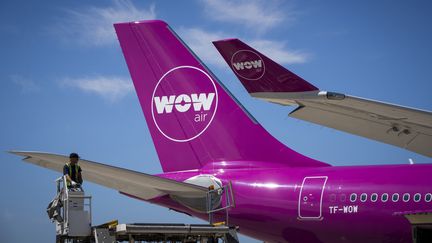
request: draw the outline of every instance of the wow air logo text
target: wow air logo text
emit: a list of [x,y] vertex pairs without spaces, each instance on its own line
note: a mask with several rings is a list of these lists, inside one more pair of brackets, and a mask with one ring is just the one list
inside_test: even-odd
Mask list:
[[251,61],[241,62],[233,63],[233,65],[237,71],[246,69],[257,68],[261,68],[262,66],[262,60],[253,60],[255,61]]
[[156,85],[153,93],[151,105],[152,118],[159,132],[168,139],[175,142],[186,142],[194,139],[203,134],[210,125],[216,113],[218,102],[217,88],[212,78],[204,71],[196,67],[190,66],[180,66],[170,70],[162,76]]
[[[203,93],[197,94],[195,93],[190,95],[190,96],[186,94],[166,96],[158,97],[159,96],[154,97],[154,103],[158,114],[168,113],[172,113],[174,108],[178,112],[187,112],[192,108],[196,112],[205,111],[209,111],[213,103],[215,97],[215,93]],[[195,122],[205,122],[208,114],[206,113],[196,113],[194,119]]]
[[249,80],[257,80],[261,78],[265,72],[265,64],[262,58],[256,52],[249,50],[239,50],[233,54],[231,58],[231,62],[232,68],[235,73],[242,78]]

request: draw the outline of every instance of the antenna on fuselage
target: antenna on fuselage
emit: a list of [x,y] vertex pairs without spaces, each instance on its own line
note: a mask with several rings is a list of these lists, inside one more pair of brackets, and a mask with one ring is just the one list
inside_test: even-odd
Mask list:
[[411,165],[415,163],[414,162],[413,159],[409,158],[409,160],[408,158],[409,162]]

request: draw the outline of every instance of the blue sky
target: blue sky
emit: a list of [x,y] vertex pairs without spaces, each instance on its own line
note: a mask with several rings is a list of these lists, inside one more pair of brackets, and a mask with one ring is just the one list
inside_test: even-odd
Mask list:
[[[162,172],[121,52],[112,27],[112,22],[157,18],[167,21],[270,133],[293,149],[313,158],[337,165],[354,165],[408,163],[410,157],[417,163],[430,163],[431,159],[405,150],[287,117],[292,108],[275,105],[251,99],[211,44],[212,40],[230,37],[240,38],[290,69],[319,88],[428,110],[432,110],[431,88],[432,52],[432,3],[428,1],[263,1],[216,1],[212,0],[192,1],[147,1],[15,1],[3,0],[0,4],[1,78],[0,100],[0,151],[13,150],[34,150],[65,154],[75,151],[87,159],[153,174]],[[3,191],[0,200],[0,234],[4,242],[30,241],[35,242],[47,242],[54,240],[54,227],[46,216],[45,207],[54,194],[54,180],[59,174],[21,162],[19,157],[0,152]],[[94,220],[96,224],[115,219],[125,222],[201,222],[194,219],[154,205],[127,198],[114,191],[88,182],[85,187],[94,197]],[[244,237],[243,242],[257,242],[252,239]]]

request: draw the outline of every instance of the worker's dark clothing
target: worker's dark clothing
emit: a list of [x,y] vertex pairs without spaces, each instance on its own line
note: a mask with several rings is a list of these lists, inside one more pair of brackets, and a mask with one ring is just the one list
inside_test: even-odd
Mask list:
[[66,163],[64,167],[63,168],[63,174],[65,175],[69,175],[71,179],[72,180],[78,183],[82,183],[81,179],[78,175],[80,172],[81,174],[81,169],[79,165],[77,164],[73,165],[69,163],[67,165]]

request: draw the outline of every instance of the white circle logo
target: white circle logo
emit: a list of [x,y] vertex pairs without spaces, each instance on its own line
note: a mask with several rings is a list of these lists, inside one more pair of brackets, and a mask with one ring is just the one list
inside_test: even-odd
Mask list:
[[231,62],[232,68],[237,75],[245,79],[250,80],[257,80],[263,77],[265,70],[265,64],[263,59],[256,52],[249,50],[239,50],[233,54],[231,58]]
[[209,127],[215,116],[218,104],[218,95],[215,83],[208,73],[201,69],[193,66],[179,66],[171,69],[162,76],[157,83],[152,94],[151,109],[152,117],[155,125],[162,135],[172,141],[177,142],[188,142],[200,136]]

